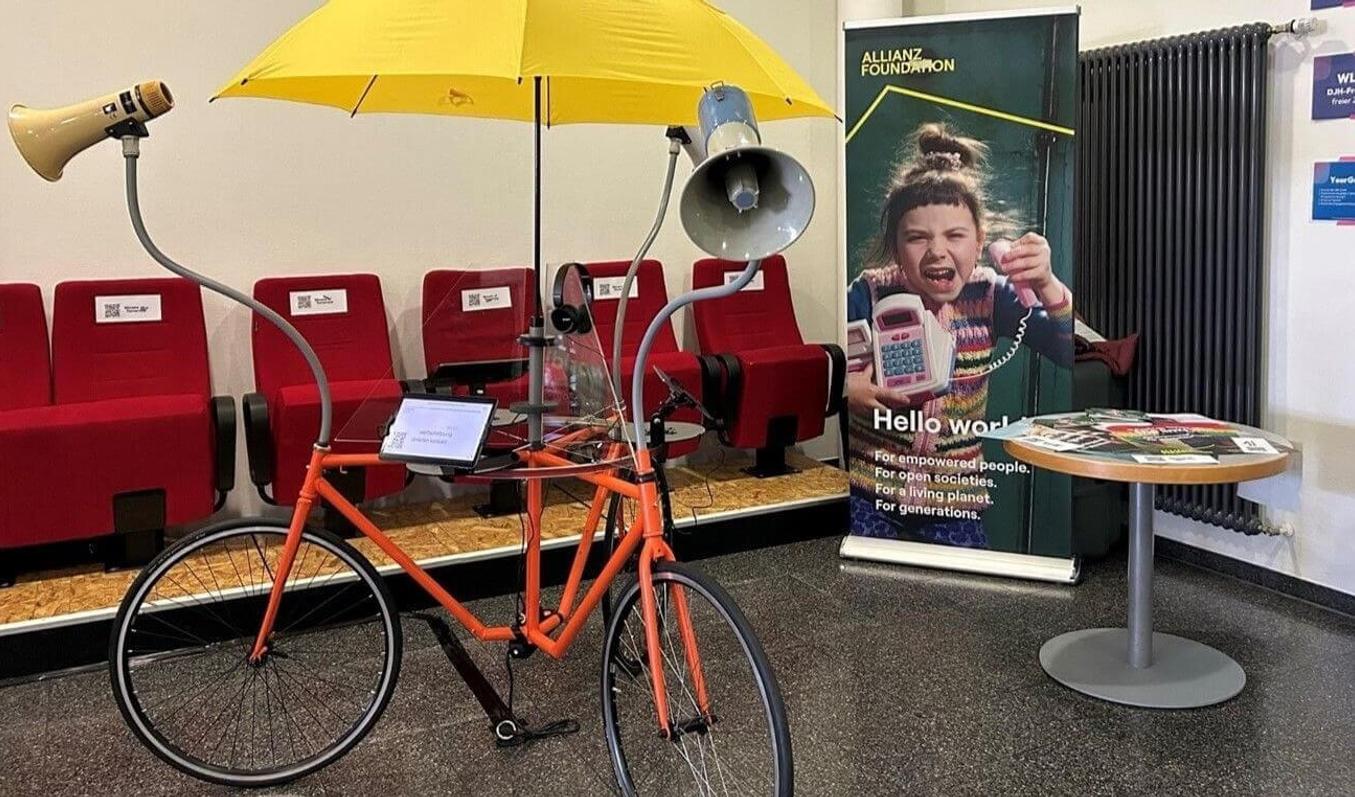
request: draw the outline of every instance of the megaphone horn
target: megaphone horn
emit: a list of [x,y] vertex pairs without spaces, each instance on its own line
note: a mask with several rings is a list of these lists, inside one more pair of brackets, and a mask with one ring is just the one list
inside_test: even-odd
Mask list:
[[9,112],[8,126],[17,147],[27,163],[41,176],[50,181],[59,180],[67,163],[78,153],[107,137],[119,135],[168,112],[173,108],[173,98],[167,86],[159,81],[147,81],[125,90],[75,104],[53,109],[33,109],[20,105],[13,106]]
[[814,214],[815,190],[807,171],[792,156],[761,145],[761,140],[747,95],[733,86],[718,86],[705,92],[698,110],[706,159],[698,165],[683,191],[680,214],[688,236],[702,249],[713,256],[736,261],[759,260],[784,250],[800,237]]

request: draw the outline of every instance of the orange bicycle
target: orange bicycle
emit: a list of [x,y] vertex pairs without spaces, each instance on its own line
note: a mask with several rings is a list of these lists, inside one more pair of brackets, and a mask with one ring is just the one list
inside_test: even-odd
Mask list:
[[[328,384],[315,353],[285,319],[241,293],[181,267],[152,244],[141,219],[136,190],[137,136],[123,137],[131,218],[144,247],[167,269],[244,304],[284,331],[310,363],[323,403],[320,433],[290,522],[258,518],[234,520],[198,531],[165,550],[135,578],[116,616],[109,645],[112,691],[131,730],[161,759],[198,779],[231,786],[264,787],[304,777],[338,760],[371,730],[390,700],[400,671],[403,626],[385,579],[353,544],[307,523],[312,508],[323,502],[338,512],[479,641],[507,643],[519,657],[538,649],[554,659],[564,655],[619,576],[634,571],[610,605],[602,656],[601,692],[603,724],[617,783],[624,794],[792,794],[792,753],[784,706],[765,653],[733,599],[711,579],[677,561],[664,535],[660,489],[641,414],[648,335],[639,352],[632,395],[633,431],[625,431],[597,339],[585,329],[551,339],[542,334],[540,308],[525,341],[532,357],[558,361],[532,364],[555,385],[532,386],[538,405],[524,408],[533,441],[513,449],[513,466],[475,478],[514,478],[526,484],[522,612],[507,625],[485,624],[335,488],[327,471],[391,464],[374,453],[334,452]],[[545,481],[566,476],[584,481],[595,490],[558,607],[542,606],[541,544]],[[510,745],[562,729],[527,729],[478,673],[444,625],[440,641],[487,711],[499,742]],[[598,577],[585,589],[585,568],[600,520],[614,496],[635,503],[635,519],[617,539]],[[759,263],[752,260],[739,281],[676,298],[651,325],[651,331],[685,303],[738,291],[753,278]],[[575,273],[562,286],[576,311],[587,314],[586,287]],[[542,394],[558,398],[548,413]]]

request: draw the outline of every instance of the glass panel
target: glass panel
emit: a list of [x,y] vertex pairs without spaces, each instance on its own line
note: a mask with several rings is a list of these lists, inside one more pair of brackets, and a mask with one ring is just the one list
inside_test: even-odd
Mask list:
[[[529,425],[520,405],[526,403],[530,378],[528,348],[517,339],[528,330],[534,281],[529,269],[440,271],[431,279],[424,298],[436,303],[422,309],[421,335],[426,359],[422,365],[411,363],[406,380],[428,374],[427,392],[446,395],[487,395],[496,399],[499,405],[481,459],[490,458],[500,468],[507,464],[504,455],[524,453],[530,446]],[[627,466],[635,456],[632,444],[621,441],[625,422],[609,366],[610,340],[605,347],[596,332],[578,271],[571,269],[563,281],[562,301],[578,309],[580,321],[573,330],[548,332],[553,341],[543,351],[543,403],[550,407],[543,417],[543,455],[532,466],[580,467],[611,463]],[[393,367],[366,379],[334,380],[335,366],[330,364],[334,405],[333,449],[337,453],[377,453],[385,430],[400,404],[402,386]],[[361,306],[356,297],[350,297],[349,308]]]

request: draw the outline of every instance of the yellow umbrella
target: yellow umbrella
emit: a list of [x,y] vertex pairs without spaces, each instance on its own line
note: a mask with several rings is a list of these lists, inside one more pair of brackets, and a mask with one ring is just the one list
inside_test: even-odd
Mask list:
[[742,87],[760,120],[835,115],[826,102],[772,49],[734,19],[704,0],[331,0],[273,42],[213,97],[259,97],[333,106],[356,113],[416,113],[536,121],[534,255],[536,319],[540,319],[540,164],[540,125],[592,122],[691,125],[704,89],[719,82]]
[[[731,17],[703,0],[331,0],[272,43],[213,97],[261,97],[332,106],[356,113],[415,113],[535,121],[534,312],[528,333],[534,340],[545,341],[541,294],[541,125],[585,122],[690,125],[697,121],[697,105],[705,89],[717,83],[738,85],[747,95],[761,120],[834,115],[832,109],[772,49]],[[531,348],[529,404],[542,405],[542,360],[540,344]],[[541,440],[540,415],[532,415],[529,424],[531,441]]]
[[[354,113],[416,113],[544,121],[547,125],[586,122],[686,125],[694,123],[701,90],[718,81],[738,85],[748,94],[761,120],[834,115],[828,104],[766,44],[726,13],[702,0],[331,0],[270,45],[217,93],[219,97],[262,97],[334,106]],[[543,79],[542,114],[536,115],[534,83]]]

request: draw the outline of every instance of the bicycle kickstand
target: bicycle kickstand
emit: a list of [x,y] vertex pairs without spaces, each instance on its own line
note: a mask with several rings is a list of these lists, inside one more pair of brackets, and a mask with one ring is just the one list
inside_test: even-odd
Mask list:
[[579,724],[573,719],[562,720],[537,728],[529,727],[502,698],[475,663],[448,624],[440,617],[422,613],[410,615],[425,622],[433,633],[444,653],[481,706],[491,723],[496,746],[501,748],[516,747],[544,738],[579,732]]

